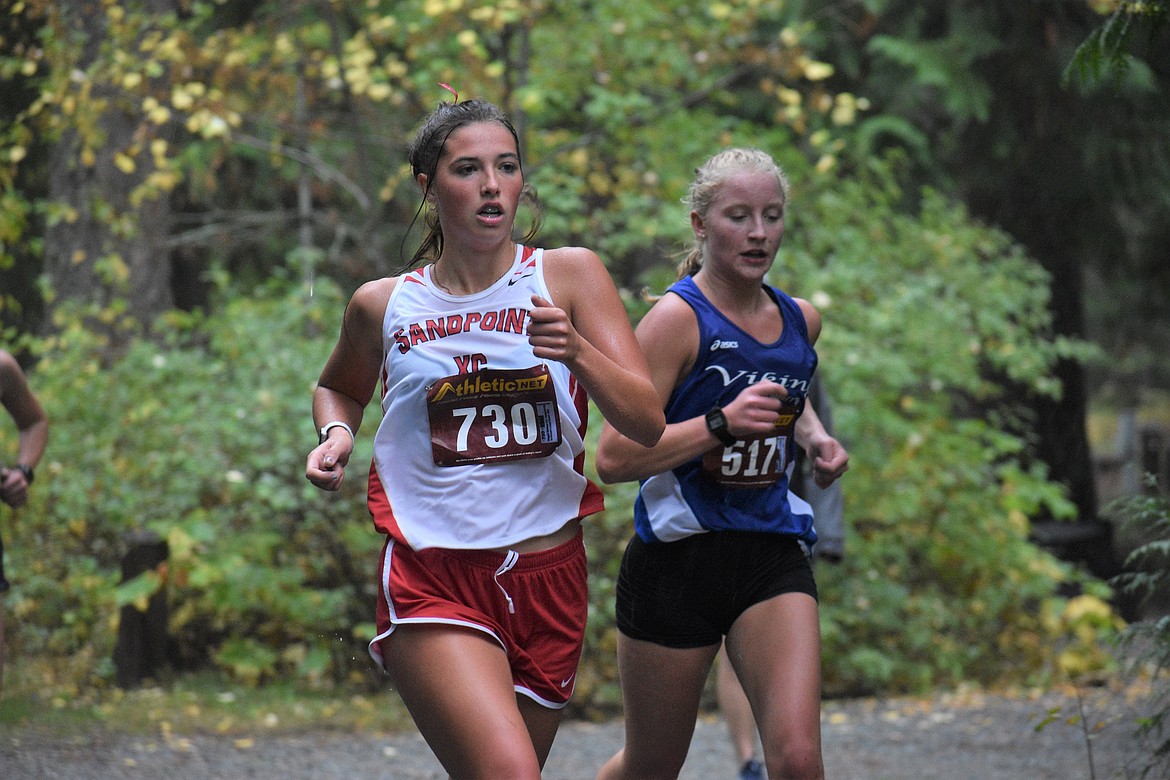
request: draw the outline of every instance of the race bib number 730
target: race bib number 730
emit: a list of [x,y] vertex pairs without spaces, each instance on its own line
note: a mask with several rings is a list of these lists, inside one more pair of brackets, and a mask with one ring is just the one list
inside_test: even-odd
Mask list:
[[557,401],[554,383],[544,364],[525,369],[509,370],[488,369],[445,377],[432,384],[427,391],[427,406],[431,435],[433,460],[436,465],[449,466],[546,457],[554,452],[561,442]]

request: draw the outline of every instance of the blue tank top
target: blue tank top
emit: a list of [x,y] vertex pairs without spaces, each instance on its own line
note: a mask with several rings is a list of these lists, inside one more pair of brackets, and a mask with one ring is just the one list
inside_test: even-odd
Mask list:
[[699,331],[699,346],[695,364],[670,397],[665,412],[667,424],[702,416],[713,407],[729,404],[745,387],[766,379],[786,387],[791,400],[782,413],[776,434],[722,447],[641,482],[635,505],[635,531],[645,542],[666,542],[713,530],[759,531],[795,536],[811,547],[817,541],[810,507],[787,491],[794,445],[792,430],[806,400],[818,355],[810,343],[803,313],[793,298],[773,287],[764,286],[779,308],[785,325],[778,341],[763,344],[734,324],[708,301],[689,275],[667,290],[678,295],[694,309]]

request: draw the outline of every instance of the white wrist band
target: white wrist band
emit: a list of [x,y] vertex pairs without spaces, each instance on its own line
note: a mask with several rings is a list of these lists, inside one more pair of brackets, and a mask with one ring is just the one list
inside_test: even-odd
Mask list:
[[324,425],[319,432],[319,444],[324,443],[328,437],[329,430],[335,427],[343,428],[351,437],[351,441],[356,442],[356,438],[352,429],[347,423],[340,421],[333,421]]

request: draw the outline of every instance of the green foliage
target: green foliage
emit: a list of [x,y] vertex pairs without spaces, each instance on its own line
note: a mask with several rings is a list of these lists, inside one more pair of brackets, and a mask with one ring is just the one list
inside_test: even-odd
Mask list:
[[1159,0],[1145,1],[1120,0],[1102,23],[1090,33],[1078,47],[1063,73],[1062,80],[1065,85],[1075,84],[1086,90],[1106,81],[1130,79],[1132,83],[1141,85],[1144,91],[1156,91],[1157,87],[1148,64],[1133,54],[1132,50],[1140,48],[1148,42],[1152,45],[1158,32],[1170,21],[1170,5]]
[[1069,626],[1062,624],[1063,605],[1054,595],[1057,583],[1077,575],[1028,542],[1028,518],[1044,506],[1057,516],[1070,517],[1074,509],[1037,463],[1029,461],[1013,385],[1054,393],[1050,372],[1057,357],[1084,353],[1084,345],[1050,338],[1046,276],[1005,234],[973,222],[962,208],[926,189],[911,209],[889,165],[874,162],[861,179],[805,182],[795,188],[786,241],[776,272],[780,284],[819,306],[825,323],[818,350],[839,436],[851,450],[852,466],[842,483],[853,537],[843,566],[821,567],[826,687],[829,691],[916,690],[973,679],[989,682],[1041,673],[1054,639]]
[[1148,738],[1152,749],[1147,765],[1142,770],[1141,777],[1163,776],[1170,767],[1170,596],[1170,503],[1163,494],[1158,494],[1156,480],[1151,474],[1147,479],[1148,493],[1120,500],[1109,508],[1123,530],[1134,535],[1139,540],[1126,560],[1124,573],[1115,578],[1114,584],[1122,591],[1139,596],[1144,606],[1151,609],[1147,618],[1128,627],[1124,640],[1135,651],[1135,664],[1150,675],[1153,683],[1148,704],[1151,712],[1138,722],[1138,733]]
[[1145,493],[1119,499],[1107,509],[1118,532],[1121,546],[1128,548],[1124,565],[1126,571],[1115,579],[1115,583],[1126,593],[1136,597],[1140,605],[1158,611],[1165,609],[1165,605],[1156,603],[1170,588],[1170,503],[1159,491],[1155,475],[1147,475]]
[[[852,121],[857,102],[824,87],[831,68],[810,56],[801,39],[806,29],[782,1],[732,0],[701,8],[679,1],[631,6],[626,2],[476,4],[441,0],[376,0],[351,9],[335,4],[226,3],[195,0],[173,15],[137,4],[107,4],[90,15],[57,14],[53,3],[31,0],[13,11],[44,45],[17,41],[10,51],[0,49],[0,73],[18,74],[36,96],[0,136],[0,198],[23,168],[33,168],[29,138],[51,141],[59,166],[85,176],[114,167],[134,189],[123,204],[99,188],[84,205],[59,203],[70,193],[54,192],[35,202],[22,191],[0,221],[0,242],[15,242],[39,231],[20,216],[33,208],[63,212],[53,231],[81,222],[83,234],[112,239],[141,220],[137,208],[164,199],[177,212],[172,246],[185,248],[210,267],[225,266],[240,277],[263,279],[305,236],[285,228],[293,218],[311,223],[312,245],[330,248],[324,267],[338,277],[383,275],[398,264],[393,252],[412,223],[419,200],[404,159],[411,130],[426,111],[448,96],[438,82],[450,83],[463,97],[485,97],[504,105],[520,130],[530,174],[549,208],[545,233],[560,243],[587,243],[614,264],[634,264],[663,228],[673,237],[675,221],[663,219],[662,204],[681,192],[695,164],[737,127],[750,123],[776,143],[804,143],[832,162],[831,136],[814,132]],[[109,141],[110,121],[135,128],[125,144]],[[311,215],[289,210],[309,187]],[[565,47],[566,31],[595,45]],[[71,258],[85,268],[106,252]]]
[[878,35],[870,40],[869,47],[873,53],[913,72],[915,81],[931,93],[937,95],[948,113],[959,119],[987,120],[993,95],[987,84],[979,79],[973,69],[974,63],[1001,48],[999,40],[976,19],[969,17],[959,17],[959,26],[954,35],[935,40],[914,40],[888,35]]
[[1170,3],[1121,0],[1049,3],[999,1],[976,3],[922,3],[909,0],[805,0],[806,18],[819,21],[803,40],[812,55],[837,67],[828,87],[861,96],[871,105],[848,135],[844,165],[894,147],[912,155],[911,175],[963,200],[975,212],[1013,235],[1052,274],[1054,320],[1061,331],[1085,336],[1103,347],[1110,360],[1087,366],[1087,393],[1078,388],[1080,368],[1062,372],[1070,388],[1057,415],[1038,403],[1038,414],[1056,418],[1046,422],[1043,446],[1056,478],[1074,487],[1073,496],[1086,516],[1098,512],[1090,489],[1082,488],[1089,465],[1079,459],[1086,446],[1075,429],[1084,415],[1080,396],[1132,402],[1143,389],[1168,385],[1164,348],[1170,329],[1165,302],[1170,285],[1165,257],[1167,220],[1160,219],[1170,201],[1170,106],[1165,54],[1170,40]]
[[[63,663],[91,663],[94,657],[108,657],[115,639],[117,606],[142,603],[157,588],[165,588],[171,607],[171,631],[179,666],[196,666],[209,656],[249,681],[286,673],[317,681],[326,670],[339,680],[364,665],[364,650],[353,628],[368,621],[369,563],[379,544],[373,534],[349,534],[347,525],[369,526],[360,492],[328,497],[308,484],[301,471],[304,456],[315,441],[309,409],[313,380],[330,348],[343,302],[333,284],[318,283],[315,298],[262,289],[249,296],[236,294],[208,319],[178,316],[157,323],[156,342],[138,341],[113,365],[99,364],[93,335],[63,319],[61,332],[44,345],[36,375],[37,390],[53,422],[51,458],[39,475],[33,505],[21,512],[9,538],[10,566],[16,586],[8,602],[16,616],[17,655],[60,654]],[[163,570],[119,586],[116,573],[130,533],[153,530],[169,543],[169,559]]]

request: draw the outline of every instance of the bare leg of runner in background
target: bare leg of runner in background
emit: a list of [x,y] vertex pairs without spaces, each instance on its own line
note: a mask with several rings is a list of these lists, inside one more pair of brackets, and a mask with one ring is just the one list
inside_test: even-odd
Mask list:
[[727,654],[725,645],[721,645],[717,665],[717,678],[716,682],[718,705],[728,727],[728,732],[736,758],[736,764],[739,768],[738,780],[762,780],[765,776],[765,768],[756,753],[756,729],[749,702],[735,674]]

